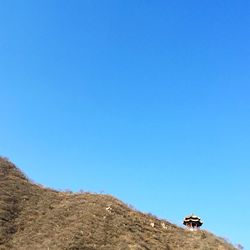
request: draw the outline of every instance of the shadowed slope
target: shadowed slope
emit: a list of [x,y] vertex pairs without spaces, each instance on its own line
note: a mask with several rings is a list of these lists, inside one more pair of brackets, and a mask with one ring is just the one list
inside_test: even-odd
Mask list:
[[222,240],[205,231],[191,232],[178,227],[166,221],[160,220],[152,216],[146,215],[130,208],[120,201],[109,195],[100,195],[87,193],[79,194],[73,194],[65,193],[43,188],[30,182],[12,163],[0,158],[0,250],[7,249],[25,250],[29,249],[38,250],[44,249],[55,250],[61,249],[68,250],[92,250],[96,249],[111,250],[136,250],[145,249],[152,250],[185,249],[225,249],[229,250],[234,248],[226,243]]

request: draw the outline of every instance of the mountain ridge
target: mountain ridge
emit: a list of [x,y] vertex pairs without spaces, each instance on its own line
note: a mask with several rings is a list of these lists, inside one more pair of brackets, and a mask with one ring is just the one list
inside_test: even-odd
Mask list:
[[208,232],[201,230],[194,232],[181,228],[169,222],[135,210],[114,197],[110,195],[86,193],[73,193],[61,192],[47,188],[44,188],[32,182],[12,163],[4,158],[0,158],[0,250],[5,250],[9,249],[18,250],[39,250],[43,249],[48,250],[93,250],[97,249],[104,250],[144,250],[199,249],[209,250],[216,249],[227,250],[236,249],[230,244]]

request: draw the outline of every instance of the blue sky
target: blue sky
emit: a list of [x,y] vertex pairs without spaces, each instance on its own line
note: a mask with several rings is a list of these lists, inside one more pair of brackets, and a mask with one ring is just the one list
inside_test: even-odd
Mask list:
[[0,5],[0,153],[11,160],[37,182],[55,188],[109,193],[145,212],[149,212],[180,225],[183,217],[193,212],[204,219],[204,228],[250,249],[249,234],[250,208],[250,91],[250,1],[194,1],[145,1],[101,0],[67,1],[58,0],[20,1],[1,0]]

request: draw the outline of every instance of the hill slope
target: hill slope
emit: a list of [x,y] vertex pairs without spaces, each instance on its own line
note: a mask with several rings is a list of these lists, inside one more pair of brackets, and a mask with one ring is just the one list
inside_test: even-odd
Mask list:
[[170,223],[136,211],[130,208],[126,205],[112,196],[86,193],[78,194],[65,193],[43,188],[30,182],[13,164],[0,157],[0,250],[14,249],[23,250],[56,250],[60,249],[67,250],[92,250],[96,249],[107,250],[141,250],[196,249],[205,249],[209,250],[214,249],[229,249],[236,249],[222,240],[205,231],[191,232],[178,227]]

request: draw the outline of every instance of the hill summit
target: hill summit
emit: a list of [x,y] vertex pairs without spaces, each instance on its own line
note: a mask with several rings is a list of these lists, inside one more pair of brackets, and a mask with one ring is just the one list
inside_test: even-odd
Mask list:
[[235,248],[221,239],[203,230],[192,232],[176,226],[164,220],[136,211],[112,196],[108,195],[85,193],[78,193],[60,192],[42,187],[29,181],[29,180],[16,166],[4,158],[0,158],[0,250],[62,250],[156,250],[185,249],[230,250]]

